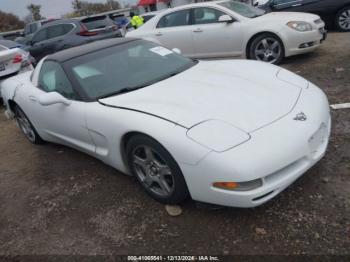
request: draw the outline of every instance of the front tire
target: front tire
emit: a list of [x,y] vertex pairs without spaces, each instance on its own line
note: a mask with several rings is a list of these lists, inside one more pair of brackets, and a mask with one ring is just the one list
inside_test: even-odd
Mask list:
[[248,58],[255,60],[262,61],[273,64],[279,64],[284,57],[284,48],[283,44],[280,39],[276,36],[268,33],[263,34],[259,35],[253,39],[248,49]]
[[345,32],[349,32],[350,30],[350,6],[349,6],[340,10],[337,14],[335,20],[336,27],[341,31]]
[[138,181],[150,196],[161,203],[170,204],[178,204],[185,200],[189,195],[189,194],[185,180],[179,167],[176,162],[167,150],[159,143],[155,140],[145,135],[136,135],[129,140],[126,146],[127,159],[129,168]]
[[41,137],[40,137],[32,124],[29,119],[20,107],[16,105],[14,109],[15,117],[17,123],[22,132],[29,141],[34,144],[41,144],[44,142]]

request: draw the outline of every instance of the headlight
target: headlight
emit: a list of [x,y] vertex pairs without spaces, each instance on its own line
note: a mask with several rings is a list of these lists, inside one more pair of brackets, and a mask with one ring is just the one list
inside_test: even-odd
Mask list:
[[298,31],[302,32],[311,31],[313,30],[313,26],[309,23],[301,21],[292,21],[287,23],[287,26]]
[[187,135],[189,138],[202,145],[217,152],[222,152],[228,150],[245,142],[250,139],[250,135],[240,129],[235,127],[230,124],[223,121],[217,120],[209,120],[196,125],[189,130],[188,129]]

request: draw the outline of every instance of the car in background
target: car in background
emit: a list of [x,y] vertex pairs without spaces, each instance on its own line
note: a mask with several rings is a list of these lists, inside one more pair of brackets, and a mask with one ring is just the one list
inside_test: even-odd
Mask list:
[[0,46],[2,46],[9,49],[13,49],[18,48],[24,51],[26,51],[25,53],[27,54],[30,61],[31,61],[32,65],[35,65],[36,63],[36,61],[34,57],[32,57],[28,51],[28,48],[30,47],[27,46],[14,41],[8,40],[6,40],[0,39]]
[[[161,10],[157,11],[150,12],[144,13],[139,15],[144,19],[144,23],[146,23],[147,22],[158,14],[162,12],[163,11],[165,10]],[[126,34],[126,33],[134,30],[134,28],[129,21],[124,28],[123,33],[124,37]]]
[[48,23],[59,19],[47,19],[41,20],[26,24],[24,29],[20,37],[16,38],[15,41],[22,44],[27,45],[31,40],[34,34],[42,27]]
[[13,76],[21,72],[24,72],[33,69],[32,64],[32,58],[29,53],[23,50],[17,46],[13,45],[10,40],[0,40],[0,99],[1,97],[1,81],[5,79]]
[[14,40],[21,36],[23,33],[23,31],[21,30],[13,30],[15,31],[0,32],[0,39],[10,40]]
[[38,61],[49,54],[51,54],[61,50],[108,38],[121,37],[121,32],[118,30],[116,25],[111,25],[108,20],[97,18],[90,18],[76,19],[63,19],[52,22],[42,27],[33,37],[29,44],[28,50],[34,58]]
[[80,22],[86,27],[89,32],[95,32],[99,34],[115,34],[116,31],[118,31],[118,27],[111,18],[107,15],[93,15],[95,16],[91,16],[80,18],[79,17]]
[[318,15],[299,13],[266,13],[262,10],[246,4],[235,1],[226,1],[205,2],[187,5],[169,9],[157,15],[141,27],[126,34],[127,37],[140,37],[163,45],[169,48],[179,48],[185,56],[196,58],[229,57],[242,57],[277,64],[285,57],[311,52],[318,48],[327,35],[324,29],[324,23]]
[[123,14],[118,14],[114,15],[110,15],[110,17],[114,22],[120,29],[126,27],[128,25],[129,21],[129,19]]
[[270,0],[265,3],[258,2],[260,8],[267,11],[283,11],[302,12],[313,13],[319,15],[325,22],[327,28],[331,29],[335,27],[336,28],[341,31],[350,32],[350,0]]

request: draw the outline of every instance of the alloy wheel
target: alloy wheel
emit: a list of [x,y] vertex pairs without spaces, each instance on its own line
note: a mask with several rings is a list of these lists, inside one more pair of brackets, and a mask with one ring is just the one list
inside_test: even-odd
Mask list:
[[265,38],[258,42],[256,46],[255,45],[254,55],[256,60],[262,61],[270,63],[274,63],[279,60],[282,54],[282,47],[280,43],[277,39],[269,37],[270,38]]
[[22,110],[18,109],[16,111],[16,119],[19,126],[22,131],[27,138],[33,143],[34,143],[36,139],[36,135],[34,130],[31,124],[28,119],[25,115]]
[[132,163],[135,170],[136,174],[143,185],[155,194],[163,197],[167,197],[171,195],[174,191],[175,187],[174,177],[170,168],[157,151],[149,146],[143,145],[135,148],[132,153]]
[[350,30],[350,9],[346,9],[348,10],[345,10],[339,15],[338,20],[338,24],[341,29],[346,31]]

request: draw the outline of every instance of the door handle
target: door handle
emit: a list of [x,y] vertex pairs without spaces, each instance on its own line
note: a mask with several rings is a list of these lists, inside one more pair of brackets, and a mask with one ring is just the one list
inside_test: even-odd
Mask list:
[[29,98],[32,102],[36,102],[39,100],[34,96],[29,96]]
[[158,36],[162,36],[164,34],[162,32],[158,32],[154,35]]
[[202,32],[204,31],[200,28],[196,28],[198,29],[193,30],[193,32]]

